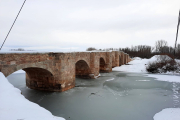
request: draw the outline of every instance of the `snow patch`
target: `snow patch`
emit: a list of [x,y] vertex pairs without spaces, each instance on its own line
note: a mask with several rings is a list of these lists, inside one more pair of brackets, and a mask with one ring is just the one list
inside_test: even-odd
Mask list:
[[21,73],[25,73],[25,71],[23,70],[19,70],[13,73],[14,74]]
[[[134,57],[128,64],[130,65],[121,65],[123,66],[113,68],[112,71],[120,71],[127,72],[142,73],[148,73],[146,70],[146,68],[148,64],[156,61],[157,62],[161,60],[166,60],[164,61],[169,60],[173,59],[166,55],[156,55],[154,56],[149,59],[143,59],[138,57]],[[175,74],[172,72],[168,72],[165,74]],[[177,60],[176,58],[176,62],[180,64],[180,60]]]
[[[101,76],[100,72],[98,76],[94,76],[95,79]],[[94,74],[93,73],[93,75],[94,75]]]
[[115,79],[113,78],[111,79],[105,80],[107,81],[111,81]]
[[130,65],[123,65],[119,67],[116,67],[111,70],[115,71],[119,71],[130,72],[143,73],[147,73],[146,68],[147,63],[148,65],[149,59],[142,59],[138,57],[135,58],[133,58],[133,60],[128,63]]
[[149,80],[135,80],[138,81],[151,81]]
[[152,77],[157,79],[155,80],[164,81],[172,82],[176,82],[180,83],[180,76],[172,75],[168,75],[154,74],[147,74],[146,73],[147,77]]
[[180,120],[180,108],[166,108],[168,109],[164,109],[158,113],[156,113],[154,117],[153,116],[154,120]]
[[0,71],[0,120],[18,120],[22,119],[31,120],[66,120],[63,118],[54,116],[47,110],[39,106],[39,105],[29,101],[22,95],[21,96],[21,91],[10,84],[3,74]]
[[152,61],[158,61],[156,62],[164,60],[162,61],[168,61],[173,59],[166,55],[155,55],[151,58],[149,59]]

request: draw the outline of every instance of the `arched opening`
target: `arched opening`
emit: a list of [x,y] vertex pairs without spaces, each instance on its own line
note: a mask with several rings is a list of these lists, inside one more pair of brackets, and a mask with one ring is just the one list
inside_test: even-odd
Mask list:
[[100,67],[99,71],[101,72],[105,72],[106,71],[106,67],[105,64],[106,66],[105,61],[103,58],[100,58]]
[[124,54],[121,54],[121,65],[124,65]]
[[76,62],[75,67],[76,77],[83,78],[90,78],[89,73],[90,75],[90,69],[87,63],[83,60],[78,60],[80,61]]
[[61,84],[53,84],[55,83],[53,74],[49,71],[45,69],[36,67],[30,67],[26,68],[21,69],[23,70],[27,73],[25,73],[26,77],[25,80],[26,78],[26,86],[32,89],[42,90],[55,91],[60,91],[61,89]]
[[121,56],[119,54],[119,66],[123,65],[122,64],[121,60]]
[[115,57],[113,55],[112,58],[112,67],[113,69],[116,65],[115,61]]
[[124,64],[126,64],[126,55],[124,54],[123,58],[124,56]]
[[[51,89],[54,87],[51,84],[54,79],[54,78],[52,74],[52,73],[45,69],[39,68],[35,68],[31,67],[33,68],[27,68],[23,69],[26,73],[26,85],[30,88],[34,89],[47,90]],[[56,86],[58,88],[56,89],[61,89],[61,85],[60,84]]]

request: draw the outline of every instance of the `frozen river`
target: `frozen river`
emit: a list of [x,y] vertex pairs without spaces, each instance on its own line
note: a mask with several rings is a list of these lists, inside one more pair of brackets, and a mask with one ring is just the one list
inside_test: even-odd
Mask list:
[[26,87],[25,80],[25,74],[23,73],[13,74],[7,77],[8,79],[13,85],[21,90],[23,95],[29,100],[36,103],[50,111],[53,115],[63,117],[67,120],[153,120],[153,116],[158,112],[165,108],[180,108],[180,83],[173,83],[162,81],[157,81],[153,78],[147,77],[143,74],[132,73],[118,72],[112,72],[110,73],[101,73],[101,77],[94,79],[76,79],[76,87],[70,90],[61,93],[57,92],[48,92],[33,90]]

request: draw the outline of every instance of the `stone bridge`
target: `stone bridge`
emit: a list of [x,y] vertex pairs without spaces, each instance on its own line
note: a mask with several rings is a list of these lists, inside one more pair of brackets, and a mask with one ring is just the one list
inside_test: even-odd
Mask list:
[[55,91],[61,91],[59,92],[65,91],[74,87],[75,87],[75,77],[88,78],[94,78],[98,77],[100,71],[101,72],[111,72],[113,67],[119,66],[125,64],[130,61],[129,55],[125,53],[117,51],[113,51],[111,52],[85,52],[63,53],[12,53],[0,54],[0,71],[6,76],[7,76],[18,70],[23,69],[26,73],[26,84],[29,88],[34,89],[40,90]]

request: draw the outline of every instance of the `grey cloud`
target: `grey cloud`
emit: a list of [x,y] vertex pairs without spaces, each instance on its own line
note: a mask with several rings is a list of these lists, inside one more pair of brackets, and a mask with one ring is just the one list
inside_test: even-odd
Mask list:
[[[54,1],[46,0],[30,0],[32,1],[27,1],[5,45],[6,46],[26,46],[24,47],[33,46],[41,47],[44,46],[50,46],[71,47],[75,47],[84,48],[90,45],[97,47],[116,47],[129,46],[144,43],[151,45],[153,45],[153,42],[158,39],[163,39],[167,40],[173,44],[171,39],[174,39],[172,30],[176,28],[177,20],[177,16],[173,11],[180,9],[176,6],[180,4],[179,0],[170,1],[172,0],[128,0],[67,0],[52,0]],[[0,42],[1,44],[10,27],[23,1],[1,0],[0,3],[0,29],[1,33],[0,38]],[[78,33],[86,32],[90,37],[91,33],[95,33],[100,34],[109,30],[112,35],[117,35],[116,32],[119,32],[122,39],[118,38],[115,40],[109,40],[113,43],[101,43],[101,45],[98,45],[99,37],[91,37],[95,39],[91,44],[83,43],[85,37],[80,36],[73,41],[74,33],[80,34]],[[55,31],[66,33],[66,36],[63,37],[59,36],[57,38],[53,36]],[[65,37],[70,37],[67,39],[72,41],[66,41]],[[107,39],[103,37],[103,33],[102,35],[102,39]],[[174,9],[170,7],[174,5]],[[168,35],[166,31],[170,31]],[[147,38],[147,36],[152,36],[152,37]],[[154,31],[158,31],[155,34]],[[146,35],[146,36],[140,35],[142,34]],[[167,10],[168,8],[172,9]]]

